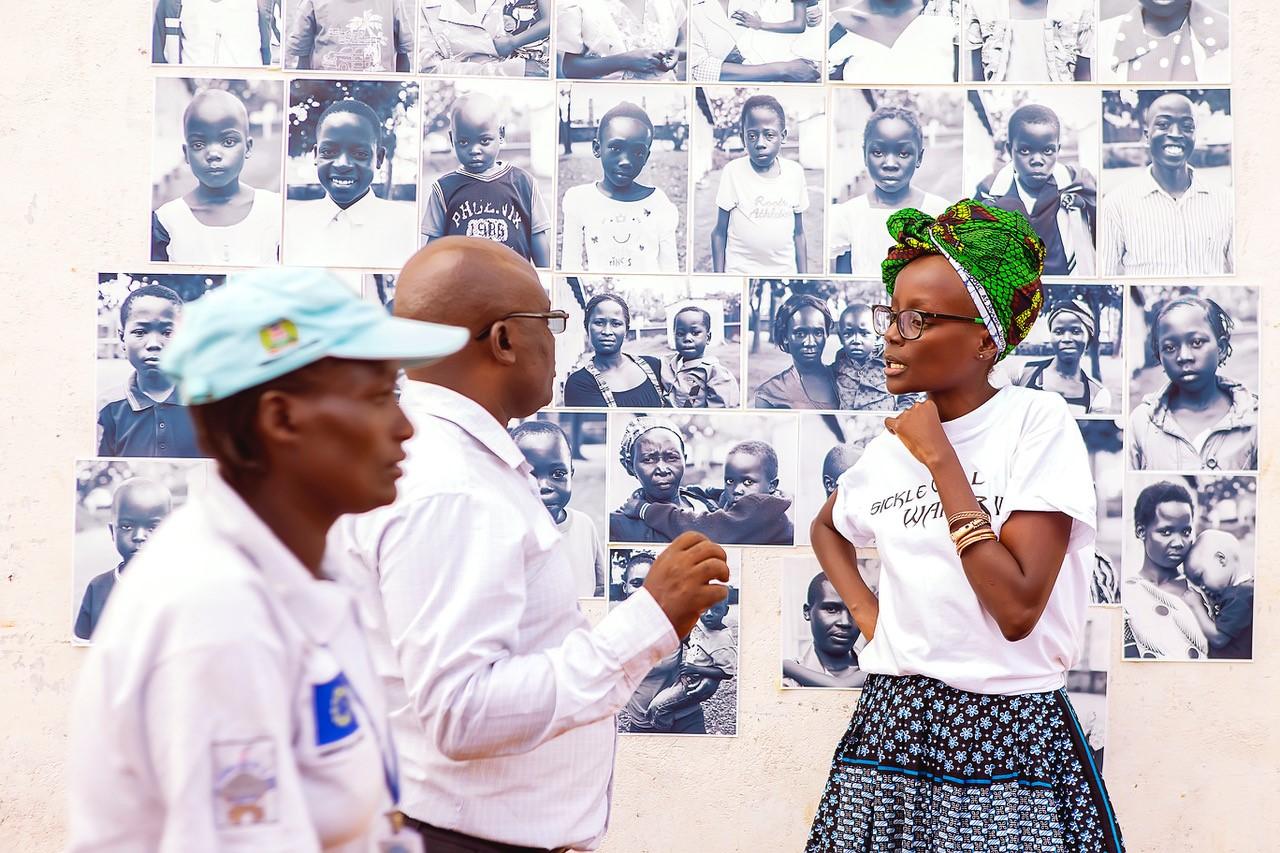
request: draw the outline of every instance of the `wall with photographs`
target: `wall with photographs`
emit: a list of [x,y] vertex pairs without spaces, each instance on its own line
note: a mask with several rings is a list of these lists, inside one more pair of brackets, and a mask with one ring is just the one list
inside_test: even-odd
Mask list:
[[[0,741],[0,847],[57,850],[65,820],[61,796],[66,707],[85,639],[120,567],[166,513],[200,488],[207,473],[153,358],[183,308],[239,268],[278,262],[336,266],[366,298],[390,304],[398,265],[426,236],[462,232],[501,240],[535,260],[554,302],[574,317],[558,343],[556,406],[539,416],[566,436],[530,430],[520,444],[542,469],[571,468],[571,480],[547,500],[573,544],[584,610],[596,617],[642,578],[646,558],[670,538],[626,514],[636,490],[711,512],[750,490],[766,494],[749,530],[727,531],[735,566],[730,603],[683,653],[718,661],[728,677],[715,690],[678,687],[661,665],[624,714],[609,851],[798,849],[856,696],[858,638],[807,551],[808,520],[887,414],[909,404],[878,383],[876,341],[859,306],[885,300],[875,272],[889,212],[908,203],[933,212],[964,194],[1024,207],[1051,241],[1048,311],[996,380],[1060,392],[1074,408],[1098,483],[1099,539],[1086,654],[1068,680],[1134,850],[1253,850],[1267,847],[1264,815],[1278,813],[1274,769],[1256,761],[1280,750],[1268,710],[1280,697],[1280,665],[1271,654],[1277,597],[1260,556],[1280,543],[1258,514],[1274,487],[1260,416],[1275,385],[1260,351],[1277,338],[1267,314],[1280,245],[1269,235],[1271,98],[1280,76],[1270,58],[1280,28],[1263,0],[1203,0],[1189,20],[1144,20],[1137,0],[1057,2],[1053,40],[1031,51],[999,1],[902,2],[904,17],[864,14],[867,3],[649,0],[643,20],[627,19],[629,4],[534,0],[481,3],[480,26],[464,26],[433,4],[367,1],[367,14],[317,30],[298,3],[275,4],[265,29],[240,19],[212,29],[175,0],[125,6],[30,10],[31,32],[59,32],[54,49],[9,52],[0,62],[11,85],[0,142],[12,168],[0,204],[0,231],[11,237],[0,271],[15,329],[0,338],[7,409],[0,615],[0,690],[16,698]],[[649,462],[619,458],[629,428],[661,418],[672,426],[640,434]],[[804,18],[789,34],[757,26]]]

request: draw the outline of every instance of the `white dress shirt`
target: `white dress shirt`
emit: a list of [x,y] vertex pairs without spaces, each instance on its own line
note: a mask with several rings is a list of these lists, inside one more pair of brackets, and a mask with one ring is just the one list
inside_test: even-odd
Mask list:
[[383,200],[370,191],[346,208],[341,208],[327,195],[321,199],[288,203],[285,213],[284,263],[295,266],[401,268],[417,249],[417,211],[414,202]]
[[1232,187],[1207,181],[1192,167],[1189,188],[1176,199],[1158,185],[1149,166],[1104,196],[1101,208],[1101,247],[1104,253],[1100,272],[1104,275],[1157,276],[1202,276],[1231,274],[1234,266],[1234,193]]
[[643,589],[592,628],[578,607],[573,574],[558,531],[540,499],[529,465],[502,425],[474,401],[442,387],[409,380],[400,401],[415,427],[396,504],[340,523],[334,542],[358,558],[366,570],[356,580],[363,606],[380,623],[371,640],[376,665],[386,687],[403,779],[402,811],[432,825],[491,840],[527,846],[593,849],[606,829],[616,737],[613,717],[649,669],[678,646],[671,624],[654,599]]
[[[258,851],[373,853],[391,804],[386,777],[396,772],[384,703],[351,594],[336,582],[316,580],[233,490],[214,474],[206,490],[168,518],[115,586],[96,633],[73,698],[69,778],[70,853],[216,853]],[[339,573],[332,560],[325,560],[325,573]]]

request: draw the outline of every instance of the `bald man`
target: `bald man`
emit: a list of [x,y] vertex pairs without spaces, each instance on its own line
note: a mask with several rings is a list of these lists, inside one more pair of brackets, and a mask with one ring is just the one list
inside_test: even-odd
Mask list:
[[822,472],[822,476],[824,491],[828,499],[835,492],[839,478],[843,473],[854,465],[861,456],[863,449],[853,444],[842,443],[834,446],[830,449],[824,458]]
[[1193,276],[1230,274],[1233,270],[1233,194],[1230,186],[1203,177],[1190,163],[1196,148],[1197,107],[1184,93],[1167,91],[1149,104],[1144,115],[1144,139],[1148,148],[1150,165],[1107,195],[1102,206],[1102,273],[1108,275],[1157,276]]
[[409,370],[400,402],[415,427],[395,505],[348,521],[335,542],[364,567],[355,583],[368,611],[379,617],[371,639],[377,668],[386,686],[401,771],[401,810],[432,852],[594,849],[607,823],[615,741],[613,718],[654,663],[673,653],[702,611],[725,597],[728,572],[723,549],[696,533],[679,538],[655,559],[643,586],[593,628],[578,608],[572,566],[524,456],[505,430],[510,421],[531,415],[551,401],[554,370],[554,334],[564,330],[568,314],[553,310],[532,266],[508,248],[490,240],[445,236],[416,253],[397,279],[396,315],[467,327],[473,337],[463,350],[427,368]]
[[172,509],[172,495],[166,487],[149,479],[134,478],[125,481],[114,492],[111,510],[111,519],[107,527],[122,561],[113,569],[95,576],[86,587],[74,627],[75,637],[86,641],[91,639],[112,590],[128,564]]
[[482,238],[503,244],[538,267],[544,268],[550,265],[550,219],[536,180],[523,169],[498,159],[506,136],[504,109],[493,99],[481,93],[469,93],[457,99],[450,114],[450,138],[459,168],[438,178],[430,189],[421,229],[422,246],[443,236],[457,235]]

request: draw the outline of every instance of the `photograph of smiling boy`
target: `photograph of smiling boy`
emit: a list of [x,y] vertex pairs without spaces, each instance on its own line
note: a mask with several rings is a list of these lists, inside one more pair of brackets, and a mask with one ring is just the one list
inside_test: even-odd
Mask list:
[[209,67],[259,67],[279,64],[279,34],[276,16],[281,0],[154,0],[152,31],[152,62],[158,64],[179,64]]
[[1129,312],[1130,416],[1130,467],[1136,470],[1256,470],[1258,465],[1258,394],[1260,379],[1258,308],[1258,288],[1235,286],[1136,286],[1129,289],[1134,304]]
[[560,195],[559,269],[572,272],[619,273],[672,273],[685,271],[688,194],[688,168],[689,102],[686,88],[675,86],[644,86],[608,84],[573,84],[559,88],[559,142],[558,187]]
[[885,226],[894,211],[912,206],[936,216],[964,193],[962,171],[963,133],[961,120],[963,93],[943,90],[836,89],[831,92],[832,146],[829,179],[830,208],[826,267],[827,271],[879,279],[880,265],[893,242]]
[[858,461],[866,444],[884,429],[884,414],[839,414],[823,415],[804,413],[799,416],[800,445],[798,484],[795,490],[795,515],[803,521],[796,528],[796,546],[809,546],[809,526],[803,519],[813,519],[836,488],[839,477]]
[[283,86],[276,80],[197,80],[186,78],[161,78],[156,81],[155,116],[153,134],[150,260],[185,264],[255,266],[279,262],[281,207],[281,139],[283,118]]
[[1234,269],[1234,193],[1232,171],[1232,122],[1230,89],[1180,90],[1124,90],[1103,92],[1103,187],[1099,231],[1100,274],[1106,276],[1202,276],[1231,274]]
[[419,238],[423,245],[437,237],[451,235],[477,236],[500,242],[541,268],[550,267],[552,224],[547,200],[551,198],[555,162],[554,141],[555,125],[553,89],[545,83],[480,79],[427,80],[421,88],[424,136],[422,158],[423,211]]
[[185,405],[180,402],[173,382],[158,369],[158,360],[180,324],[185,307],[225,280],[223,275],[124,273],[99,273],[97,290],[96,375],[97,455],[113,457],[163,457],[184,458],[204,456],[196,442],[194,428]]
[[695,169],[694,271],[752,275],[794,275],[819,268],[815,264],[822,256],[824,212],[820,203],[826,158],[825,95],[817,89],[703,87],[696,92],[696,105],[702,116],[694,125],[693,141]]
[[1064,87],[1032,89],[971,90],[965,109],[965,165],[966,187],[975,187],[973,197],[991,205],[1025,214],[1046,246],[1044,276],[1092,277],[1096,272],[1097,175],[1100,161],[1097,124],[1100,117],[1098,91]]
[[400,268],[417,248],[417,188],[420,134],[417,82],[398,81],[294,79],[290,83],[284,255],[285,264],[305,266]]
[[1101,0],[1100,47],[1100,70],[1095,79],[1105,82],[1174,82],[1229,83],[1231,79],[1230,24],[1229,0]]
[[1126,485],[1131,505],[1126,523],[1127,539],[1122,597],[1124,612],[1124,658],[1145,660],[1207,660],[1229,655],[1252,658],[1253,581],[1255,576],[1257,487],[1255,476],[1182,475],[1130,473]]
[[[843,601],[825,576],[816,560],[810,556],[789,556],[783,559],[780,585],[782,622],[781,639],[781,685],[783,689],[798,688],[855,689],[862,687],[867,675],[858,668],[858,653],[866,644]],[[860,552],[857,561],[860,574],[874,592],[878,585],[879,563],[872,550],[872,557]]]

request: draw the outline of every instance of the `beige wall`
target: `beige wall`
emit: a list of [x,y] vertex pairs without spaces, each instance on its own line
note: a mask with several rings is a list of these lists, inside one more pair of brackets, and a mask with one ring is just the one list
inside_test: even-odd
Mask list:
[[[84,652],[67,643],[73,458],[92,451],[94,290],[98,270],[134,270],[145,248],[151,101],[147,1],[19,3],[3,3],[5,47],[0,65],[0,314],[8,322],[0,340],[0,699],[0,850],[39,853],[60,848],[66,825],[63,776],[68,696]],[[1280,849],[1280,597],[1268,556],[1280,550],[1280,478],[1274,474],[1280,414],[1268,418],[1262,466],[1262,512],[1254,664],[1113,664],[1107,779],[1131,851],[1259,851]],[[606,849],[615,853],[707,851],[788,851],[801,849],[835,743],[847,724],[853,694],[777,691],[779,555],[749,550],[745,561],[740,735],[733,739],[630,738],[623,741],[615,786],[615,811]],[[1280,233],[1276,227],[1276,137],[1280,132],[1280,23],[1273,0],[1234,0],[1236,165],[1239,281],[1263,286],[1267,352],[1279,350]],[[1268,416],[1280,398],[1280,379],[1269,371],[1261,389]]]

